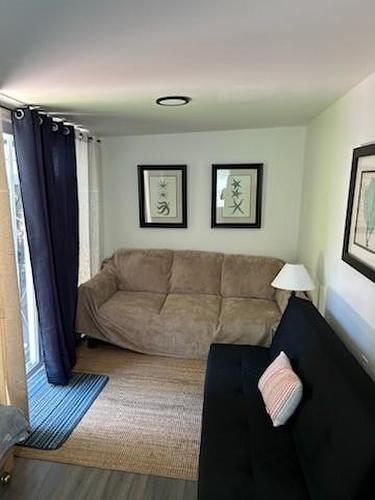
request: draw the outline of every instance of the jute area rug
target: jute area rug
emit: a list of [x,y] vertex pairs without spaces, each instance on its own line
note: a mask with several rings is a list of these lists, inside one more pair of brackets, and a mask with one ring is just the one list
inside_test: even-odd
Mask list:
[[81,465],[121,471],[191,480],[197,479],[197,473],[205,367],[205,361],[172,358],[144,355],[106,346],[95,349],[79,348],[78,361],[75,371],[106,374],[110,380],[63,446],[57,450],[39,450],[16,446],[16,456]]

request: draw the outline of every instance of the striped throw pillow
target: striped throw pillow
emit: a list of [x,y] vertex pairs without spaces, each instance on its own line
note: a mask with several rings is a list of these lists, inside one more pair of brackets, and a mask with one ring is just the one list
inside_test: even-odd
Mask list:
[[259,380],[258,386],[265,404],[266,410],[270,417],[274,427],[284,425],[293,414],[301,400],[303,389],[302,382],[293,370],[290,363],[289,359],[285,353],[281,351],[277,358],[269,365]]

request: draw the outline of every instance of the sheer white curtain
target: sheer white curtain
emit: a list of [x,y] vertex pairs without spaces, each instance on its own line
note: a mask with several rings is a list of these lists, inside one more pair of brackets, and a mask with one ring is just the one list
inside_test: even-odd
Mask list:
[[92,276],[100,270],[101,262],[103,257],[102,252],[102,205],[101,190],[102,182],[101,159],[101,144],[99,140],[94,137],[89,138],[88,147],[89,179],[89,202],[90,224],[90,265]]
[[79,240],[80,244],[79,263],[79,284],[86,281],[99,271],[102,256],[101,253],[101,168],[100,141],[85,131],[77,129],[76,134],[76,153],[79,208]]

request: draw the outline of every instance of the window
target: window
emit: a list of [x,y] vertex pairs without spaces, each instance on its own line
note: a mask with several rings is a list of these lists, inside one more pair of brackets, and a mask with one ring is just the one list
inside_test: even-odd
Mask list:
[[28,374],[41,364],[39,335],[38,320],[35,298],[31,265],[23,210],[19,179],[14,146],[14,141],[10,118],[10,114],[1,108],[1,113],[6,170],[9,190],[11,217],[16,260],[22,324],[26,366],[26,370]]

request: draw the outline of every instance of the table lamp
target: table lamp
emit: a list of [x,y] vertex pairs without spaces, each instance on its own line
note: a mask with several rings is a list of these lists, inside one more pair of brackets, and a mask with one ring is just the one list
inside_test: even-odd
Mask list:
[[271,284],[275,288],[292,291],[291,295],[294,296],[297,291],[304,291],[302,292],[313,290],[315,286],[309,274],[304,265],[300,264],[294,264],[286,263],[280,271],[274,280]]

